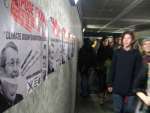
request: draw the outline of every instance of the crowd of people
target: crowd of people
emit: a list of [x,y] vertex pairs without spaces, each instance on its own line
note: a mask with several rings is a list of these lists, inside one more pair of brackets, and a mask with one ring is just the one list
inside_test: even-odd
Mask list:
[[146,37],[139,39],[135,38],[135,37],[134,33],[130,31],[125,31],[121,36],[116,38],[112,37],[103,38],[100,40],[91,41],[90,39],[86,38],[84,40],[84,44],[82,48],[80,49],[79,54],[78,60],[80,76],[81,78],[81,93],[80,91],[81,96],[86,97],[91,93],[90,90],[89,82],[91,77],[91,70],[94,70],[98,80],[97,85],[99,86],[97,91],[96,93],[101,97],[105,98],[105,97],[108,93],[111,94],[113,103],[114,112],[117,113],[150,113],[150,37]]

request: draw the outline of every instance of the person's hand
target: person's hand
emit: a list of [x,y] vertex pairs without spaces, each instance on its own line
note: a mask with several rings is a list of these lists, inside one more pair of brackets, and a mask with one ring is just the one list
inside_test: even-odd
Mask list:
[[145,96],[143,99],[144,103],[148,106],[150,106],[150,96]]
[[111,93],[113,89],[113,88],[109,86],[108,88],[108,92]]

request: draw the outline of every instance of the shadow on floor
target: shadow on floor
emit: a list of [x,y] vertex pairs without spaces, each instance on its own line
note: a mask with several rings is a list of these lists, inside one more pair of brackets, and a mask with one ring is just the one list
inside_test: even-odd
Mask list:
[[76,113],[113,113],[112,103],[111,96],[110,94],[106,99],[106,100],[102,105],[101,102],[101,98],[99,97],[95,94],[92,94],[88,97],[84,97],[78,96],[77,106],[76,109]]

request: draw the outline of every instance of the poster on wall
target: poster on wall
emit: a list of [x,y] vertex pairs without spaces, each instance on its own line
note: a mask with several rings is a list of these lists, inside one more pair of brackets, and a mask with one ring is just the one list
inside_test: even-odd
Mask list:
[[68,45],[69,39],[69,32],[64,28],[63,27],[62,32],[63,43],[62,48],[63,48],[62,51],[63,49],[62,54],[62,63],[65,64],[68,60],[68,47],[69,43]]
[[49,34],[49,42],[48,57],[48,73],[50,73],[56,71],[58,68],[62,63],[62,33],[59,23],[58,25],[58,21],[52,17],[50,17],[48,21],[48,24],[49,28],[48,26],[49,30],[48,28]]
[[71,57],[74,57],[75,47],[75,37],[76,36],[72,35],[71,42]]
[[22,100],[25,96],[31,92],[44,81],[47,75],[48,61],[48,34],[46,17],[45,16],[41,9],[37,5],[32,3],[31,0],[0,0],[0,28],[1,26],[0,33],[0,112],[4,111],[8,108],[16,104]]
[[72,56],[74,57],[76,45],[76,38],[77,37],[73,36],[73,41],[72,52],[73,50]]
[[68,39],[68,59],[69,61],[72,57],[71,55],[72,53],[72,34],[70,32]]

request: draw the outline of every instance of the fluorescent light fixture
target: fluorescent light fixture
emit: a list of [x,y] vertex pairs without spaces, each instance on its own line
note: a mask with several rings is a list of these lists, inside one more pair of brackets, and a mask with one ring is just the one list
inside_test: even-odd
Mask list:
[[123,30],[118,30],[116,31],[111,32],[113,33],[123,33],[125,31]]
[[102,26],[96,25],[88,25],[85,27],[89,28],[94,29],[102,28]]
[[135,31],[135,29],[133,28],[121,28],[118,30],[113,31],[113,33],[122,33],[126,31]]
[[98,37],[95,39],[101,40],[102,38],[103,37]]
[[78,0],[74,0],[75,4],[75,6],[78,2]]
[[97,33],[100,33],[102,31],[98,30]]
[[83,32],[85,32],[85,28],[83,28]]
[[72,6],[78,5],[77,4],[79,0],[69,0]]

